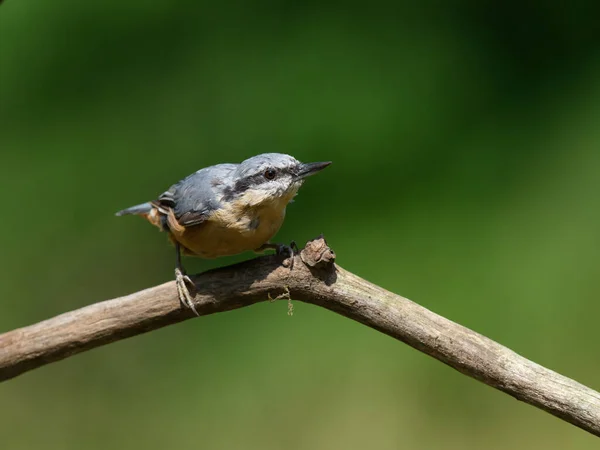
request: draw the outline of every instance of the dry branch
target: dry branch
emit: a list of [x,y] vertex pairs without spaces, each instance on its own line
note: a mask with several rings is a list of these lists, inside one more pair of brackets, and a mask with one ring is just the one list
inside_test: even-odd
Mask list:
[[[436,314],[411,301],[370,283],[334,264],[334,255],[321,237],[309,243],[294,260],[293,271],[276,256],[264,256],[239,264],[203,273],[192,278],[197,288],[196,308],[200,315],[235,309],[289,293],[292,298],[324,307],[392,336],[470,376],[571,423],[600,437],[600,394],[593,390],[527,359],[483,336]],[[195,317],[190,311],[181,308],[173,281],[131,295],[94,304],[45,321],[0,335],[0,381],[9,379],[33,369],[95,347]]]

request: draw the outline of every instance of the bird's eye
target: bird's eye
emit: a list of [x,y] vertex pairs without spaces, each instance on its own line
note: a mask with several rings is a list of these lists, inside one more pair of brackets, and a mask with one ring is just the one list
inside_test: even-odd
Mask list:
[[276,176],[276,172],[274,169],[270,168],[264,171],[264,177],[268,180],[273,180]]

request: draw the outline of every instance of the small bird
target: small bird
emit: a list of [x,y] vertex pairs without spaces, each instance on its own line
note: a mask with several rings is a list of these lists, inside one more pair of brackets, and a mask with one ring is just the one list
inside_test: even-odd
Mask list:
[[201,169],[173,185],[155,200],[137,205],[117,212],[116,216],[139,215],[167,233],[176,250],[175,279],[180,302],[198,315],[186,284],[193,287],[193,282],[186,274],[181,262],[181,254],[206,258],[213,258],[237,254],[247,251],[261,252],[268,249],[273,249],[280,254],[287,251],[293,258],[294,251],[289,245],[269,243],[283,223],[287,204],[291,202],[306,178],[326,168],[332,162],[301,163],[290,155],[277,153],[264,153],[245,160],[238,164],[219,164]]

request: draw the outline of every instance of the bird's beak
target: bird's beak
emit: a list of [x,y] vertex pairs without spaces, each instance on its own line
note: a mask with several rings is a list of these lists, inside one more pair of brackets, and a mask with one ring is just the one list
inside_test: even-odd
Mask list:
[[300,168],[296,176],[296,178],[300,180],[312,175],[320,171],[331,164],[331,160],[326,162],[304,163],[300,165]]

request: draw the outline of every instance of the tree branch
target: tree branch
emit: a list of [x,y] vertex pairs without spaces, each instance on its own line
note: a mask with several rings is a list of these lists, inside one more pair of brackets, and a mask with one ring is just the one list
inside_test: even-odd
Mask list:
[[[400,340],[464,373],[514,397],[546,411],[595,435],[600,437],[600,394],[593,390],[529,360],[477,333],[440,316],[406,299],[368,282],[334,264],[334,255],[322,237],[308,243],[306,248],[293,259],[293,271],[276,256],[265,256],[231,266],[207,272],[193,277],[197,292],[195,304],[200,316],[238,308],[276,297],[281,298],[286,296],[329,309]],[[174,283],[170,282],[123,297],[94,304],[45,321],[0,335],[0,382],[41,366],[102,345],[192,318],[194,314],[180,306]]]

